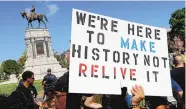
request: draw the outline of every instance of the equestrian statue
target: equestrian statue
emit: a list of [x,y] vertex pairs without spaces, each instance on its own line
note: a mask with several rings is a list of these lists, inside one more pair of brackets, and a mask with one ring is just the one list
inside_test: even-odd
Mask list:
[[21,15],[24,19],[26,17],[28,23],[28,27],[26,28],[29,28],[29,23],[33,29],[32,22],[32,21],[36,21],[37,20],[39,24],[38,28],[40,28],[40,22],[43,22],[45,26],[46,29],[47,27],[44,20],[46,20],[48,22],[46,15],[42,14],[39,14],[35,13],[35,9],[36,10],[34,5],[33,5],[31,10],[29,11],[31,12],[24,12],[26,11],[22,12],[21,11]]

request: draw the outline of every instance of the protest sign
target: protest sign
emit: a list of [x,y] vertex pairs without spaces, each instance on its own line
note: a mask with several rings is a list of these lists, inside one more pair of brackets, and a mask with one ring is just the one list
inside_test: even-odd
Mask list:
[[113,18],[84,11],[73,9],[72,15],[71,38],[70,61],[69,91],[71,93],[84,93],[107,94],[121,94],[121,87],[124,86],[128,87],[129,92],[131,87],[136,84],[141,85],[144,87],[146,95],[167,96],[171,96],[172,94],[170,78],[169,65],[168,55],[167,40],[167,33],[166,29],[146,25]]

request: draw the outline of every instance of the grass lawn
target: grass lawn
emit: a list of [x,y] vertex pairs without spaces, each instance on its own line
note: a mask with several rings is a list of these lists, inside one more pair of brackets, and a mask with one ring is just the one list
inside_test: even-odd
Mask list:
[[[17,86],[17,83],[10,83],[12,84],[8,84],[0,85],[0,94],[4,94],[8,95],[12,93],[11,92],[15,90]],[[42,89],[43,91],[41,83],[42,80],[36,80],[34,83],[34,85],[36,88],[38,92],[38,94],[42,93]]]
[[8,81],[6,80],[0,80],[0,84],[2,82]]
[[[4,94],[8,95],[12,94],[10,93],[15,90],[17,86],[17,83],[10,83],[12,84],[8,84],[0,85],[0,94]],[[34,81],[34,85],[36,88],[38,93],[38,97],[40,95],[41,97],[43,93],[43,89],[41,84],[42,80],[36,80]],[[103,96],[99,95],[95,95],[94,97],[94,101],[97,103],[101,103],[101,97]]]

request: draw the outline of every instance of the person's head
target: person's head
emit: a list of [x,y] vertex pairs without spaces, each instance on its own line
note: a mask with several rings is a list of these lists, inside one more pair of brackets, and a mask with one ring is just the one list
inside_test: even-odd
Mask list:
[[51,69],[49,67],[47,70],[47,74],[51,74]]
[[173,62],[175,65],[175,67],[183,67],[184,65],[184,61],[182,56],[180,55],[175,55],[173,61]]
[[28,82],[29,85],[32,85],[34,82],[35,78],[34,77],[34,73],[31,71],[25,71],[22,75],[23,82]]
[[167,109],[167,105],[160,105],[155,108],[157,109]]

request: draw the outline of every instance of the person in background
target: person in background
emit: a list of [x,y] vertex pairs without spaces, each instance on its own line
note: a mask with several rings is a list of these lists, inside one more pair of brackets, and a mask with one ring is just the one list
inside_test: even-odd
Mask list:
[[[14,108],[17,104],[18,105],[22,104],[24,108],[23,109],[38,109],[41,104],[40,102],[35,102],[33,97],[31,93],[31,90],[28,88],[32,85],[33,85],[35,79],[34,77],[34,73],[30,71],[26,71],[22,74],[23,84],[17,87],[15,91],[13,91],[11,95],[9,97],[10,101],[9,102],[9,107],[8,109]],[[15,101],[19,104],[12,103],[11,101],[15,102]],[[19,108],[21,109],[23,108]]]
[[174,55],[173,63],[175,64],[175,68],[171,70],[171,78],[176,81],[183,91],[183,95],[182,99],[184,103],[185,101],[185,66],[183,58],[181,55],[176,55],[175,57]]
[[[45,101],[47,99],[48,99],[47,96],[48,95],[48,91],[46,90],[44,89],[46,89],[45,86],[55,86],[57,79],[57,78],[53,73],[52,75],[51,70],[49,67],[47,70],[47,75],[45,75],[42,81],[42,85],[44,90],[43,100],[44,98],[45,99]],[[46,95],[46,98],[45,98]]]
[[57,77],[53,74],[51,73],[51,69],[49,67],[47,70],[47,75],[45,75],[42,81],[42,85],[44,85],[46,81],[56,82],[57,81]]
[[124,106],[125,104],[123,103],[125,103],[122,98],[122,97],[124,98],[126,94],[126,89],[128,88],[124,88],[120,89],[122,90],[122,92],[121,96],[112,96],[110,100],[110,104],[109,104],[110,106],[107,105],[106,107],[101,105],[101,104],[94,103],[93,100],[93,96],[87,97],[84,103],[84,105],[90,109],[130,109],[128,108],[133,109],[141,109],[140,104],[141,101],[145,98],[144,94],[144,90],[142,86],[135,85],[132,89],[131,91],[132,95],[131,103],[130,107]]
[[[36,99],[38,94],[37,91],[37,90],[33,84],[29,86],[29,88],[31,91],[31,93],[34,99]],[[18,87],[22,85],[23,85],[23,79],[20,79],[19,84],[18,82]]]

